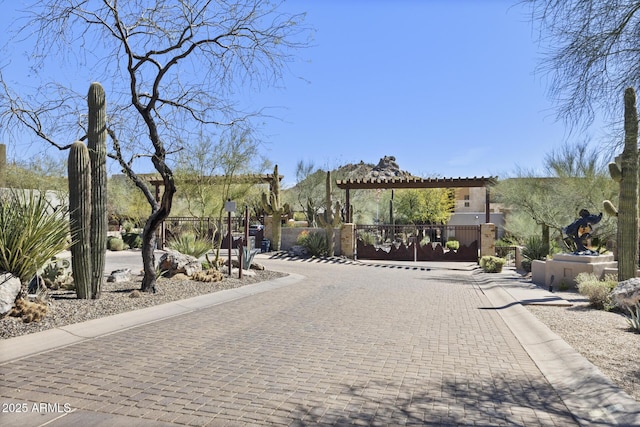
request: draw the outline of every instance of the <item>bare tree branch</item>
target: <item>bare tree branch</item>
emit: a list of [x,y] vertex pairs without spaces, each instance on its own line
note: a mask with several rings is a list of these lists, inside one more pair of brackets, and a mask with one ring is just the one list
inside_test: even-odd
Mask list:
[[558,105],[558,115],[572,125],[593,123],[597,111],[602,111],[607,118],[616,121],[622,110],[621,95],[626,87],[638,87],[640,83],[640,7],[638,0],[523,0],[531,6],[531,14],[533,21],[539,24],[541,44],[547,47],[546,57],[540,67],[541,71],[551,76],[550,93]]
[[[43,72],[51,60],[61,61],[83,73],[89,70],[92,81],[100,80],[107,93],[108,125],[119,132],[110,132],[113,149],[111,155],[144,194],[152,210],[143,230],[144,291],[153,289],[156,277],[153,259],[155,232],[170,212],[176,187],[169,157],[178,150],[195,145],[201,133],[212,133],[217,126],[231,127],[239,123],[251,128],[251,119],[262,111],[240,111],[232,101],[238,88],[250,88],[273,84],[280,80],[285,64],[293,60],[293,52],[307,45],[307,29],[301,26],[304,15],[278,13],[278,4],[267,0],[130,0],[36,0],[27,11],[31,19],[21,27],[21,36],[33,45],[34,72]],[[83,98],[61,98],[53,91],[43,91],[43,97],[23,106],[19,97],[10,94],[11,108],[1,114],[5,124],[13,121],[27,128],[52,145],[63,148],[64,144],[56,144],[52,124],[67,115],[67,130],[69,112],[84,111]],[[134,161],[148,159],[162,179],[164,187],[160,202],[134,171]]]

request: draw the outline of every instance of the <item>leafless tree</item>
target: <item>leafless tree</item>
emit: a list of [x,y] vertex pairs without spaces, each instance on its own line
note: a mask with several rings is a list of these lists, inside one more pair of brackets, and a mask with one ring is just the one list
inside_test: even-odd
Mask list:
[[[152,211],[144,226],[142,255],[144,268],[142,291],[154,291],[156,279],[154,252],[156,231],[170,212],[176,188],[170,155],[195,143],[198,135],[213,127],[249,127],[253,116],[260,111],[248,111],[232,101],[237,93],[247,88],[253,89],[279,82],[283,72],[299,48],[307,46],[309,33],[303,24],[304,15],[292,15],[280,11],[281,5],[268,0],[41,0],[27,6],[28,17],[18,34],[19,39],[33,39],[32,71],[43,77],[47,66],[73,66],[91,71],[91,79],[102,83],[107,93],[111,154],[125,173],[145,195]],[[62,149],[68,146],[71,129],[83,139],[84,122],[81,96],[60,82],[49,82],[40,86],[28,96],[3,80],[5,110],[3,114],[5,128],[25,127],[50,144]],[[162,179],[164,188],[159,201],[142,177],[136,173],[137,165],[149,160]]]
[[540,25],[540,41],[548,50],[541,66],[542,70],[550,74],[550,93],[558,103],[558,115],[573,125],[592,123],[597,111],[602,111],[606,118],[618,121],[622,111],[621,101],[625,87],[640,87],[640,1],[633,0],[522,0],[531,5],[532,19]]

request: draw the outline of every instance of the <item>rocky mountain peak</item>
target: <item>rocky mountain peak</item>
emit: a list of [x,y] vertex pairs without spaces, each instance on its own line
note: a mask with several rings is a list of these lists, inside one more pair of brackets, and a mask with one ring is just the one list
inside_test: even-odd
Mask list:
[[365,178],[384,179],[400,177],[407,177],[412,176],[409,172],[401,170],[396,160],[395,156],[384,156],[373,169],[369,172]]

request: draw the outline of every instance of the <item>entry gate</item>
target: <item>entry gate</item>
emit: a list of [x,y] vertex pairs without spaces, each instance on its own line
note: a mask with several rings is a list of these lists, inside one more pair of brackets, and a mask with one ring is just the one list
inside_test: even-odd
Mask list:
[[[480,226],[422,225],[356,225],[356,247],[358,259],[409,261],[467,261],[476,262],[479,256],[480,238]],[[454,240],[459,243],[459,248],[447,248],[446,242]]]

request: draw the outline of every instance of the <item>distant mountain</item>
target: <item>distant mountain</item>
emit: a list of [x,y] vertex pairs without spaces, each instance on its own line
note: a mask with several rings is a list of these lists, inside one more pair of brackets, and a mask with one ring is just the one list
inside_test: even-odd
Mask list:
[[407,171],[402,170],[397,163],[394,156],[385,156],[380,159],[377,165],[370,163],[365,163],[362,161],[357,164],[349,164],[339,167],[332,171],[332,176],[335,176],[335,179],[374,179],[378,178],[382,179],[386,178],[403,177],[409,177],[413,175]]
[[[356,164],[351,163],[339,167],[331,171],[333,180],[366,179],[387,179],[397,177],[410,177],[414,175],[401,169],[397,163],[394,156],[384,156],[377,164],[367,163],[361,161]],[[311,175],[305,179],[313,182],[320,182],[324,184],[325,171],[319,169]],[[296,184],[295,189],[300,184],[304,185],[306,183],[302,183]]]

